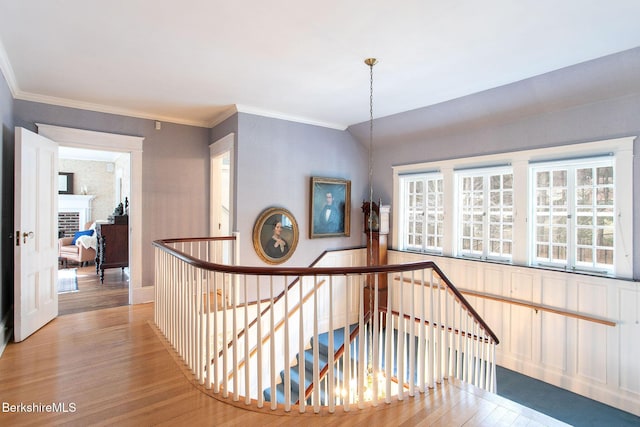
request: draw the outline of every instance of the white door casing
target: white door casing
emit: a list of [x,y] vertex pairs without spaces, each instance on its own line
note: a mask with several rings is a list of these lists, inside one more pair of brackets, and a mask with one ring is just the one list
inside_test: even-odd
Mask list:
[[15,133],[15,196],[14,243],[15,247],[14,266],[14,339],[19,343],[58,315],[57,270],[58,229],[57,218],[52,212],[57,212],[58,194],[58,145],[54,142],[30,131],[17,127]]
[[142,215],[141,211],[142,203],[142,152],[144,137],[114,134],[36,123],[39,133],[55,141],[61,146],[65,146],[106,151],[130,152],[131,185],[129,221],[129,246],[130,250],[129,269],[130,274],[129,303],[134,304],[153,301],[154,296],[153,292],[154,286],[142,286]]

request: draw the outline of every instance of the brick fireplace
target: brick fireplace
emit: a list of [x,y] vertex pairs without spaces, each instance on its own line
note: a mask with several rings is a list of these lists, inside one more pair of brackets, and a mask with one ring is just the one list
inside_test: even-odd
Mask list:
[[58,195],[58,222],[60,234],[64,233],[64,237],[69,237],[73,236],[74,232],[84,228],[85,224],[92,220],[91,207],[91,203],[95,196],[91,195]]
[[58,221],[59,237],[73,237],[75,231],[79,230],[79,212],[58,212]]

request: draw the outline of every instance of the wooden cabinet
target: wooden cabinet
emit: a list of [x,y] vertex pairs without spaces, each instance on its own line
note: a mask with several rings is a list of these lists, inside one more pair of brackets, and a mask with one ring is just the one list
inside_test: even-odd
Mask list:
[[98,245],[96,255],[96,272],[100,275],[101,284],[104,280],[104,270],[108,268],[123,268],[128,266],[129,250],[128,225],[124,224],[97,224],[96,229]]

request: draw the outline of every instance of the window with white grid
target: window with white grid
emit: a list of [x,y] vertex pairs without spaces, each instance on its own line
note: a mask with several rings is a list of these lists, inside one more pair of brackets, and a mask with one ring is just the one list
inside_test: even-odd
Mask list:
[[401,177],[402,195],[402,227],[403,249],[421,251],[442,253],[442,247],[444,210],[443,205],[443,180],[439,174],[423,174]]
[[614,162],[611,157],[557,162],[531,166],[531,171],[534,195],[532,242],[533,264],[579,270],[608,273],[613,273],[615,262],[615,235]]
[[513,235],[513,214],[514,210],[513,193],[513,171],[509,168],[463,171],[457,173],[458,185],[458,244],[457,251],[458,255],[484,259],[488,259],[508,261],[512,259]]
[[634,226],[634,193],[634,153],[637,145],[636,136],[487,155],[393,166],[394,189],[391,242],[393,248],[431,253],[438,255],[511,263],[515,265],[557,269],[569,272],[604,275],[617,278],[632,279],[638,275],[638,268],[634,262]]

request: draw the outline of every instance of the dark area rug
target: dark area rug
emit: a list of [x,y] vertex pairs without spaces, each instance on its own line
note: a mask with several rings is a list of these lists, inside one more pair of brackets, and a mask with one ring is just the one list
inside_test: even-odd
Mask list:
[[582,426],[635,427],[640,426],[640,418],[634,415],[549,384],[498,366],[497,371],[497,394],[508,399],[564,422],[578,427]]

